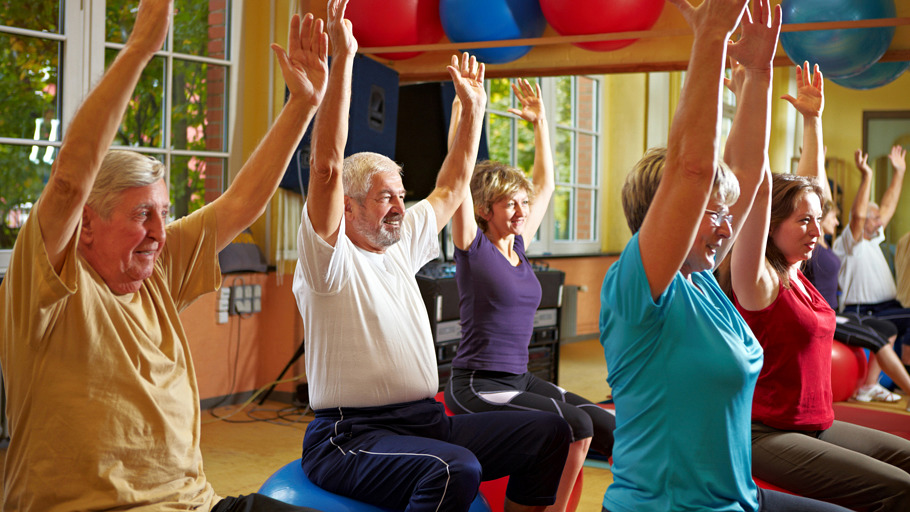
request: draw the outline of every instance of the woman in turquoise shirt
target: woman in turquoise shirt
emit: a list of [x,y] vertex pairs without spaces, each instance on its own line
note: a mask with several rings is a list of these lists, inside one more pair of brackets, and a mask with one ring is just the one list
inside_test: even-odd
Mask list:
[[[672,0],[696,33],[685,82],[666,148],[650,150],[630,174],[623,189],[623,206],[633,237],[606,276],[602,288],[601,337],[616,408],[613,483],[606,491],[603,506],[609,512],[701,510],[728,511],[845,510],[838,507],[786,494],[758,489],[751,477],[750,427],[752,394],[762,363],[762,350],[750,330],[716,283],[711,271],[723,258],[751,205],[767,162],[771,67],[780,27],[779,6],[772,17],[769,0],[757,1],[754,16],[745,11],[745,0],[707,0],[695,9],[685,0]],[[725,55],[728,49],[735,62],[731,87],[739,104],[725,149],[725,163],[717,162]],[[743,26],[739,43],[727,44],[742,16]]]

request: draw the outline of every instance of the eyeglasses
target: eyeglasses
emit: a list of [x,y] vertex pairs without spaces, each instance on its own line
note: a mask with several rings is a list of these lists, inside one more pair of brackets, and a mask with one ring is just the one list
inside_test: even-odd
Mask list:
[[725,222],[732,227],[733,215],[711,210],[705,210],[705,214],[710,215],[710,221],[712,225],[716,228],[721,227]]

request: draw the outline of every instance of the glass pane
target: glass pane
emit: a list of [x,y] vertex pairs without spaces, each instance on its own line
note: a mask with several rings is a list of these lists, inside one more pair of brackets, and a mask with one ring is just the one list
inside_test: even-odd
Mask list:
[[105,41],[108,42],[124,44],[132,30],[138,10],[139,0],[106,0],[105,21]]
[[572,170],[573,166],[572,158],[573,140],[573,131],[557,128],[557,135],[556,150],[554,155],[555,163],[556,179],[557,183],[573,183],[573,174]]
[[[122,123],[115,137],[114,144],[119,145],[139,147],[163,147],[164,113],[163,101],[165,93],[165,57],[154,57],[144,70],[128,106]],[[118,52],[109,48],[105,53],[107,68]]]
[[597,114],[597,82],[587,77],[577,77],[577,95],[576,99],[577,111],[577,127],[581,129],[594,131],[596,126],[595,121]]
[[0,2],[0,25],[53,33],[62,33],[62,25],[61,2],[52,0],[31,1],[13,0]]
[[37,199],[47,182],[55,153],[52,149],[49,154],[46,147],[28,146],[0,145],[0,217],[0,249],[8,249],[12,247],[20,227],[24,223],[33,204]]
[[513,165],[525,171],[526,175],[530,176],[535,156],[534,135],[534,131],[530,124],[522,120],[516,121],[518,127],[517,134],[518,138],[517,142],[516,155],[517,161]]
[[572,77],[568,76],[556,77],[556,123],[569,126],[572,126],[573,94],[573,82]]
[[596,201],[596,191],[592,189],[576,189],[576,213],[575,217],[576,221],[576,232],[575,239],[579,241],[587,241],[595,239],[596,213],[597,208]]
[[576,159],[576,183],[586,185],[594,185],[596,181],[596,158],[597,150],[596,145],[598,141],[596,136],[582,133],[576,133],[576,142],[577,146],[575,155]]
[[197,210],[218,197],[223,190],[224,174],[227,167],[225,159],[212,157],[186,156],[173,156],[171,161],[170,178],[170,199],[172,203],[172,211],[175,218],[183,217]]
[[228,26],[229,20],[230,4],[229,0],[175,0],[175,5],[173,46],[175,52],[221,59],[228,59],[229,43],[228,37],[229,33]]
[[554,195],[553,211],[554,217],[554,240],[571,240],[573,231],[571,223],[571,212],[572,190],[570,187],[557,186]]
[[489,116],[488,141],[489,151],[489,156],[491,160],[502,162],[511,162],[511,127],[513,122],[512,118],[491,113]]
[[171,147],[177,149],[223,151],[227,148],[226,132],[228,99],[227,80],[227,67],[203,63],[174,59],[171,118]]
[[489,82],[489,99],[492,110],[506,112],[512,105],[512,92],[509,79],[502,78],[500,79],[491,79]]
[[4,137],[60,141],[60,111],[58,90],[60,42],[40,38],[22,37],[6,34],[0,34],[0,68],[0,111],[0,136]]

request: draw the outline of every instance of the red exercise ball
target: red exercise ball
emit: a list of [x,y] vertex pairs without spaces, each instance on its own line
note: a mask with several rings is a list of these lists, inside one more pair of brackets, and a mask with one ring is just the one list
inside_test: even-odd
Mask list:
[[864,351],[860,348],[846,345],[834,339],[832,347],[831,374],[831,382],[833,401],[845,401],[852,397],[857,388],[865,381],[867,370],[867,361]]
[[[548,23],[561,35],[567,36],[647,30],[651,28],[660,16],[666,0],[592,0],[582,3],[563,0],[540,0],[541,9]],[[632,44],[636,39],[585,43],[577,43],[576,46],[593,51],[607,51],[619,49]]]
[[[373,0],[349,0],[344,16],[352,22],[353,31],[360,47],[404,46],[409,45],[430,44],[438,42],[444,34],[439,14],[439,0],[385,0],[381,2]],[[407,59],[423,53],[418,51],[378,54],[378,57],[395,60]]]

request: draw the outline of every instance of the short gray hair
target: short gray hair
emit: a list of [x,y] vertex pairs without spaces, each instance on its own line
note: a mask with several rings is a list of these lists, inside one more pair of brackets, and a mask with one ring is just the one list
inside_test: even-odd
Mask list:
[[344,159],[343,166],[343,194],[360,202],[365,198],[370,188],[373,176],[379,173],[389,173],[394,172],[402,175],[402,168],[389,158],[381,154],[369,152],[359,152]]
[[165,177],[165,165],[155,158],[131,151],[119,150],[111,150],[105,156],[86,204],[103,218],[108,219],[124,190],[131,188],[147,186],[157,182]]

